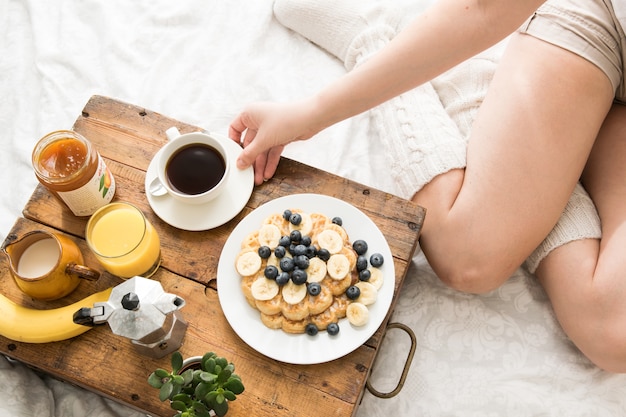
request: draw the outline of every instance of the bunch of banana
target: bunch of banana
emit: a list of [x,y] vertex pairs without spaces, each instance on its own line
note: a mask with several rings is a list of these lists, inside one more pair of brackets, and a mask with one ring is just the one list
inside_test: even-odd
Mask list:
[[109,288],[100,292],[91,295],[77,302],[60,308],[43,310],[25,307],[17,304],[0,294],[0,335],[15,341],[30,343],[45,343],[65,340],[79,335],[92,328],[90,327],[73,323],[73,314],[82,307],[91,307],[94,303],[107,301],[113,288]]

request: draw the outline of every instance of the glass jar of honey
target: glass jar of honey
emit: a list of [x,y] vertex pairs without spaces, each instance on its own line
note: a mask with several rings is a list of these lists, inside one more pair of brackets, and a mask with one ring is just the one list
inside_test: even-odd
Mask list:
[[115,191],[115,181],[110,171],[102,158],[89,141],[81,135],[73,131],[65,130],[59,130],[48,134],[38,141],[32,153],[32,162],[37,179],[49,190],[63,201],[76,216],[87,216],[92,214],[99,208],[109,203],[113,198]]

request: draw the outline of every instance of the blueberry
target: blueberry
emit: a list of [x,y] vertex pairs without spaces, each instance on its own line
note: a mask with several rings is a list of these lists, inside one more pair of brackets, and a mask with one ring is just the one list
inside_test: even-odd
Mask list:
[[280,267],[282,271],[289,272],[293,270],[295,265],[293,258],[285,257],[284,257],[280,259],[279,264]]
[[327,327],[327,331],[329,335],[333,336],[338,334],[340,329],[338,324],[336,323],[329,323]]
[[294,247],[294,253],[293,251],[294,256],[306,255],[306,246],[302,244],[299,244]]
[[318,327],[313,323],[309,323],[308,325],[307,323],[305,330],[308,335],[313,336],[317,335],[318,331]]
[[311,237],[306,235],[301,237],[300,243],[306,246],[310,246],[312,242]]
[[264,273],[265,277],[269,279],[276,279],[278,275],[279,272],[277,267],[273,265],[269,265],[265,267]]
[[302,219],[302,217],[301,215],[297,213],[293,213],[289,218],[289,222],[294,225],[297,226],[301,223]]
[[310,245],[306,247],[305,255],[310,259],[315,257],[317,253],[317,250],[315,246],[311,245]]
[[360,255],[357,257],[356,266],[357,271],[361,271],[365,270],[368,266],[368,262],[367,257],[363,256],[364,255]]
[[290,242],[293,243],[299,244],[301,242],[302,236],[300,230],[292,230],[290,234]]
[[360,295],[360,290],[357,286],[353,285],[349,287],[348,288],[345,293],[348,298],[352,300],[353,300],[357,299]]
[[384,261],[383,255],[379,253],[374,253],[370,258],[370,264],[374,267],[379,267],[383,265]]
[[294,262],[297,267],[301,269],[304,269],[308,268],[309,264],[309,258],[305,255],[298,255],[293,257],[294,261]]
[[309,294],[312,296],[316,296],[320,294],[321,292],[321,286],[319,283],[315,282],[309,284],[308,285],[307,289]]
[[288,246],[292,243],[291,242],[290,236],[281,236],[281,237],[279,240],[279,245],[283,247],[290,247]]
[[259,256],[263,259],[266,259],[270,257],[271,253],[271,249],[267,246],[261,246],[260,248],[259,246],[258,252]]
[[363,240],[356,240],[353,244],[353,248],[357,254],[358,255],[363,255],[367,252],[368,248],[367,242]]
[[365,269],[360,271],[359,272],[359,280],[362,281],[369,281],[369,280],[371,277],[371,271],[367,269]]
[[276,278],[276,283],[281,286],[285,285],[290,280],[290,276],[288,272],[281,272]]
[[332,223],[338,225],[338,226],[342,226],[342,218],[340,217],[336,217],[332,218]]
[[284,246],[277,246],[274,251],[274,255],[278,258],[283,258],[286,254],[286,250]]
[[283,211],[283,218],[288,221],[289,221],[290,218],[292,214],[291,210],[287,209]]
[[326,249],[322,248],[317,251],[317,257],[326,262],[330,259],[330,252]]
[[292,271],[291,275],[291,279],[295,285],[302,285],[306,283],[308,275],[307,275],[306,271],[302,269],[297,268]]

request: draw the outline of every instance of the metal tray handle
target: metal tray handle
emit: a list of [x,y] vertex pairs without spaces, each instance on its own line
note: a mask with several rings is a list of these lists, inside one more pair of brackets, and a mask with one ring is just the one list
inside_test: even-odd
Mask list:
[[366,387],[371,394],[379,398],[387,399],[396,396],[401,391],[409,371],[416,349],[416,338],[414,333],[410,327],[402,323],[395,322],[393,323],[389,323],[383,335],[383,339],[385,337],[388,330],[392,328],[396,328],[402,330],[408,334],[411,340],[411,345],[404,367],[397,385],[391,392],[386,393],[382,393],[376,390],[372,385],[368,377],[366,383]]

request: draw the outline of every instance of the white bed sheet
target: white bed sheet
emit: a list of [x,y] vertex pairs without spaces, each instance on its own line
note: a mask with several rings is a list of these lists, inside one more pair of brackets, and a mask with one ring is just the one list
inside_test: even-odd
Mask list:
[[[230,121],[245,103],[255,100],[283,100],[311,93],[345,72],[341,63],[303,38],[284,28],[272,17],[271,0],[191,0],[176,2],[168,0],[49,0],[0,0],[0,190],[0,237],[3,241],[36,184],[30,163],[30,153],[37,139],[51,130],[70,128],[88,98],[94,94],[111,96],[224,134]],[[405,386],[396,398],[380,400],[366,392],[358,416],[621,416],[626,415],[626,376],[604,373],[589,363],[570,343],[557,324],[545,295],[532,276],[520,270],[498,290],[483,296],[461,294],[443,286],[419,253],[415,258],[393,319],[410,325],[417,337],[417,351]],[[141,414],[0,357],[0,416],[113,417],[135,417]],[[286,149],[285,155],[392,193],[395,185],[384,175],[386,164],[376,149],[377,141],[366,113],[327,129],[312,141],[294,144]],[[381,392],[394,388],[407,348],[407,336],[393,329],[386,337],[371,380]],[[411,13],[418,11],[430,0],[423,0]],[[395,1],[407,5],[416,1]],[[340,152],[319,151],[325,148]]]

